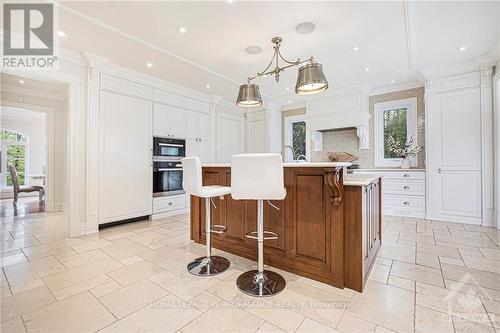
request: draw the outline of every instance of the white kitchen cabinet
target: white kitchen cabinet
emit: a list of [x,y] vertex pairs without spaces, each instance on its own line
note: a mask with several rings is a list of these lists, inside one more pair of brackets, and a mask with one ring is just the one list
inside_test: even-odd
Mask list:
[[200,158],[202,164],[203,163],[209,163],[210,161],[210,146],[209,141],[207,141],[187,139],[186,142],[186,156],[189,157],[196,156]]
[[428,141],[433,143],[428,150],[429,199],[428,197],[430,218],[451,221],[457,221],[477,224],[481,224],[482,212],[482,174],[481,143],[482,139],[481,128],[481,109],[480,90],[478,87],[436,94],[429,103],[430,109],[428,114],[427,129]]
[[152,127],[153,103],[142,99],[104,91],[100,92],[99,167],[99,224],[134,218],[151,214],[152,204],[152,170],[151,166],[152,150]]
[[159,103],[155,103],[154,106],[153,132],[155,136],[182,138],[186,137],[186,114],[184,109]]
[[210,119],[209,114],[192,111],[187,110],[186,113],[186,139],[201,140],[208,141],[210,136]]
[[382,200],[382,210],[384,215],[413,217],[414,218],[426,218],[426,174],[424,169],[413,169],[409,170],[391,169],[354,169],[352,174],[374,174],[381,176]]

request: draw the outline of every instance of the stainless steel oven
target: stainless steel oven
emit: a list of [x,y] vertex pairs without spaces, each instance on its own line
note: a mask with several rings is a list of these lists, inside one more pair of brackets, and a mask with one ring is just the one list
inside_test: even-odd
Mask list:
[[181,139],[177,139],[161,137],[153,137],[153,143],[154,147],[153,154],[153,160],[160,160],[164,161],[171,160],[178,160],[182,159],[185,155],[186,144],[185,140]]
[[182,186],[183,174],[182,167],[180,161],[153,161],[153,197],[157,197],[181,194],[185,193]]

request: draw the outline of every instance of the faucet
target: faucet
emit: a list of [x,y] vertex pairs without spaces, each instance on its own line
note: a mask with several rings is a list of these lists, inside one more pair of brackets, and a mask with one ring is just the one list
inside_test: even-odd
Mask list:
[[292,160],[293,158],[294,152],[292,147],[289,145],[284,145],[282,148],[281,153],[283,160],[283,162],[287,162],[285,160],[285,152],[288,147],[292,153]]
[[306,162],[308,161],[306,156],[302,154],[298,156],[296,160],[297,164],[301,158]]

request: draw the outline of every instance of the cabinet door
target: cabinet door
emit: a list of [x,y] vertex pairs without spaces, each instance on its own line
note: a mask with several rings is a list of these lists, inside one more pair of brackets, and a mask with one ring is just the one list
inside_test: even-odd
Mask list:
[[199,113],[198,116],[198,137],[202,140],[206,141],[210,140],[210,119],[209,114]]
[[186,136],[186,112],[184,109],[175,107],[170,107],[171,121],[171,135],[176,138],[185,138]]
[[209,141],[200,141],[202,142],[198,142],[198,156],[200,159],[202,164],[203,163],[210,163],[210,146]]
[[471,223],[480,223],[482,214],[481,209],[482,202],[481,193],[481,129],[480,92],[479,88],[440,94],[436,96],[435,109],[429,112],[429,122],[428,127],[429,142],[433,143],[429,148],[428,170],[429,202],[430,217],[434,218],[460,221]]
[[198,134],[198,121],[199,121],[197,112],[190,111],[186,111],[186,138],[188,139],[192,139],[194,140],[199,137]]
[[187,139],[186,142],[186,157],[198,156],[198,144],[195,140]]
[[107,92],[101,92],[100,101],[100,133],[99,137],[100,147],[99,184],[99,223],[112,222],[151,214],[152,200],[152,170],[151,166],[152,120],[153,106],[151,102],[140,99]]
[[157,136],[162,136],[166,137],[171,135],[171,113],[168,106],[161,104],[155,103],[154,106],[153,129],[153,133]]

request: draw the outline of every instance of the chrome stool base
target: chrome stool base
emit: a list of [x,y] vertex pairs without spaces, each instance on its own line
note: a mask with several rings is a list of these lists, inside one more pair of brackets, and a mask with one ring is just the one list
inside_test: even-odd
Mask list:
[[192,274],[198,276],[213,276],[219,274],[223,272],[229,268],[230,264],[229,260],[223,257],[217,256],[213,256],[209,257],[201,257],[197,258],[191,262],[187,266],[187,270]]
[[281,292],[285,287],[286,283],[284,278],[279,274],[275,272],[267,270],[263,271],[262,275],[260,275],[258,270],[252,270],[244,273],[240,275],[237,279],[236,283],[239,290],[246,294],[250,296],[261,297],[272,296],[277,294]]

